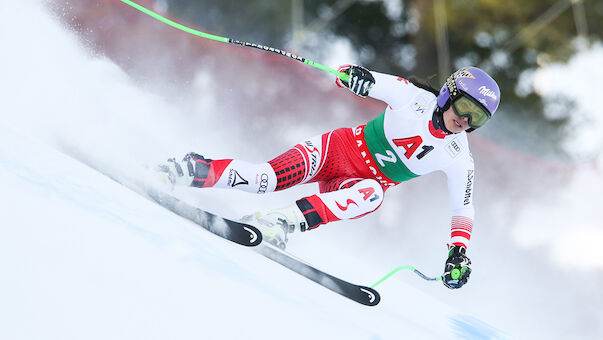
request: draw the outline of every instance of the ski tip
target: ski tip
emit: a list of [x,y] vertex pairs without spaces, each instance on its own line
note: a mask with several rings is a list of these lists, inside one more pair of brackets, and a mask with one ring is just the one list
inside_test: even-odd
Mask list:
[[247,232],[249,237],[244,244],[245,245],[251,247],[259,245],[262,241],[263,238],[261,233],[260,230],[253,226],[247,224],[243,226],[243,229]]
[[365,296],[361,299],[357,301],[361,303],[368,306],[376,306],[380,301],[380,295],[375,289],[368,287],[361,286],[359,290],[365,294]]

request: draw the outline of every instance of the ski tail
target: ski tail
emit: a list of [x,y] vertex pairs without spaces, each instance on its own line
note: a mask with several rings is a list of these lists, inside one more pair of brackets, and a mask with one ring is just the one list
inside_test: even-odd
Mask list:
[[224,218],[196,207],[181,200],[170,194],[156,188],[142,180],[123,176],[119,176],[104,170],[81,157],[77,157],[72,154],[72,157],[103,174],[112,180],[154,202],[166,209],[192,222],[214,234],[228,240],[245,246],[252,247],[259,245],[262,241],[262,235],[259,229],[254,226]]

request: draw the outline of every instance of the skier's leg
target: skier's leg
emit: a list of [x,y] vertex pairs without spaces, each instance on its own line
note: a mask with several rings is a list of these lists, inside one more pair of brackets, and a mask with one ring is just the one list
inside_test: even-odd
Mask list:
[[313,229],[325,223],[346,219],[359,218],[377,209],[382,202],[384,194],[383,187],[375,180],[369,179],[372,175],[358,151],[354,135],[351,129],[336,129],[329,137],[329,146],[325,161],[321,163],[319,172],[309,182],[319,182],[320,194],[314,195],[300,199],[295,204],[302,212],[306,221],[307,230]]
[[300,183],[319,182],[320,194],[302,198],[293,204],[283,208],[256,214],[255,219],[270,225],[283,225],[286,233],[279,238],[286,242],[288,233],[297,230],[303,231],[315,228],[322,224],[343,219],[357,218],[376,210],[381,204],[383,197],[383,189],[377,181],[365,178],[371,175],[360,155],[353,153],[357,150],[352,130],[343,128],[306,140],[284,154],[269,162],[276,174],[278,182],[276,190],[281,190]]
[[383,189],[377,181],[370,179],[336,179],[331,183],[321,186],[321,188],[329,188],[335,191],[324,192],[297,200],[294,204],[278,209],[273,209],[266,213],[258,213],[244,217],[243,221],[257,226],[262,232],[266,240],[284,249],[288,239],[287,235],[295,230],[304,231],[313,229],[323,224],[335,221],[358,218],[376,210],[383,201]]
[[211,160],[194,153],[188,153],[180,163],[174,159],[169,159],[167,164],[160,166],[160,170],[169,174],[170,179],[174,184],[204,188],[212,187],[217,188],[233,188],[253,193],[264,193],[274,191],[277,182],[275,173],[269,163],[252,163],[235,159],[229,159]]
[[171,182],[178,185],[193,186],[203,188],[213,187],[218,188],[233,188],[253,193],[262,193],[283,190],[298,184],[313,180],[325,162],[331,138],[332,131],[304,141],[281,155],[268,162],[260,163],[252,163],[235,159],[212,160],[195,153],[189,153],[180,162],[173,158],[168,160],[167,164],[160,166],[160,171],[168,174]]
[[[321,184],[336,177],[350,177],[354,172],[346,161],[346,145],[342,142],[345,140],[338,135],[350,129],[339,129],[304,141],[280,156],[269,162],[274,171],[277,178],[276,190],[282,190],[298,184],[317,181]],[[245,217],[246,221],[258,226],[264,235],[266,240],[284,249],[287,240],[287,234],[296,230],[305,231],[310,227],[299,205],[295,203],[283,208],[274,209],[264,213],[259,212]],[[334,190],[345,187],[343,183],[333,184]],[[321,185],[321,193],[324,191]],[[350,181],[346,181],[350,186]]]
[[[334,182],[340,181],[339,190],[325,192],[300,199],[296,203],[296,205],[302,213],[307,223],[307,228],[300,231],[310,230],[327,223],[347,219],[352,219],[361,217],[376,210],[382,204],[384,193],[382,186],[377,181],[370,179],[362,179],[344,180],[338,179]],[[320,187],[333,189],[335,187],[327,185]]]

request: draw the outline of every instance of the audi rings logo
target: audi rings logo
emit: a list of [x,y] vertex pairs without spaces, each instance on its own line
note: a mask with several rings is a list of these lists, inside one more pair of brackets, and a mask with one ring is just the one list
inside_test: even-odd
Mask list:
[[262,194],[266,193],[268,186],[268,175],[265,173],[263,173],[260,177],[260,179],[259,188],[257,193]]

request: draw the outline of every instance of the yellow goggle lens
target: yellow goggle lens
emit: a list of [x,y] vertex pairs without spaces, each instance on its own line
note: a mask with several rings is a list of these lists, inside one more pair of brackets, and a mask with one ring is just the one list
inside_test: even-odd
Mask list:
[[480,105],[469,98],[462,96],[454,101],[452,106],[454,111],[458,116],[463,117],[469,117],[469,125],[474,128],[481,127],[484,123],[488,121],[489,115],[485,109]]

